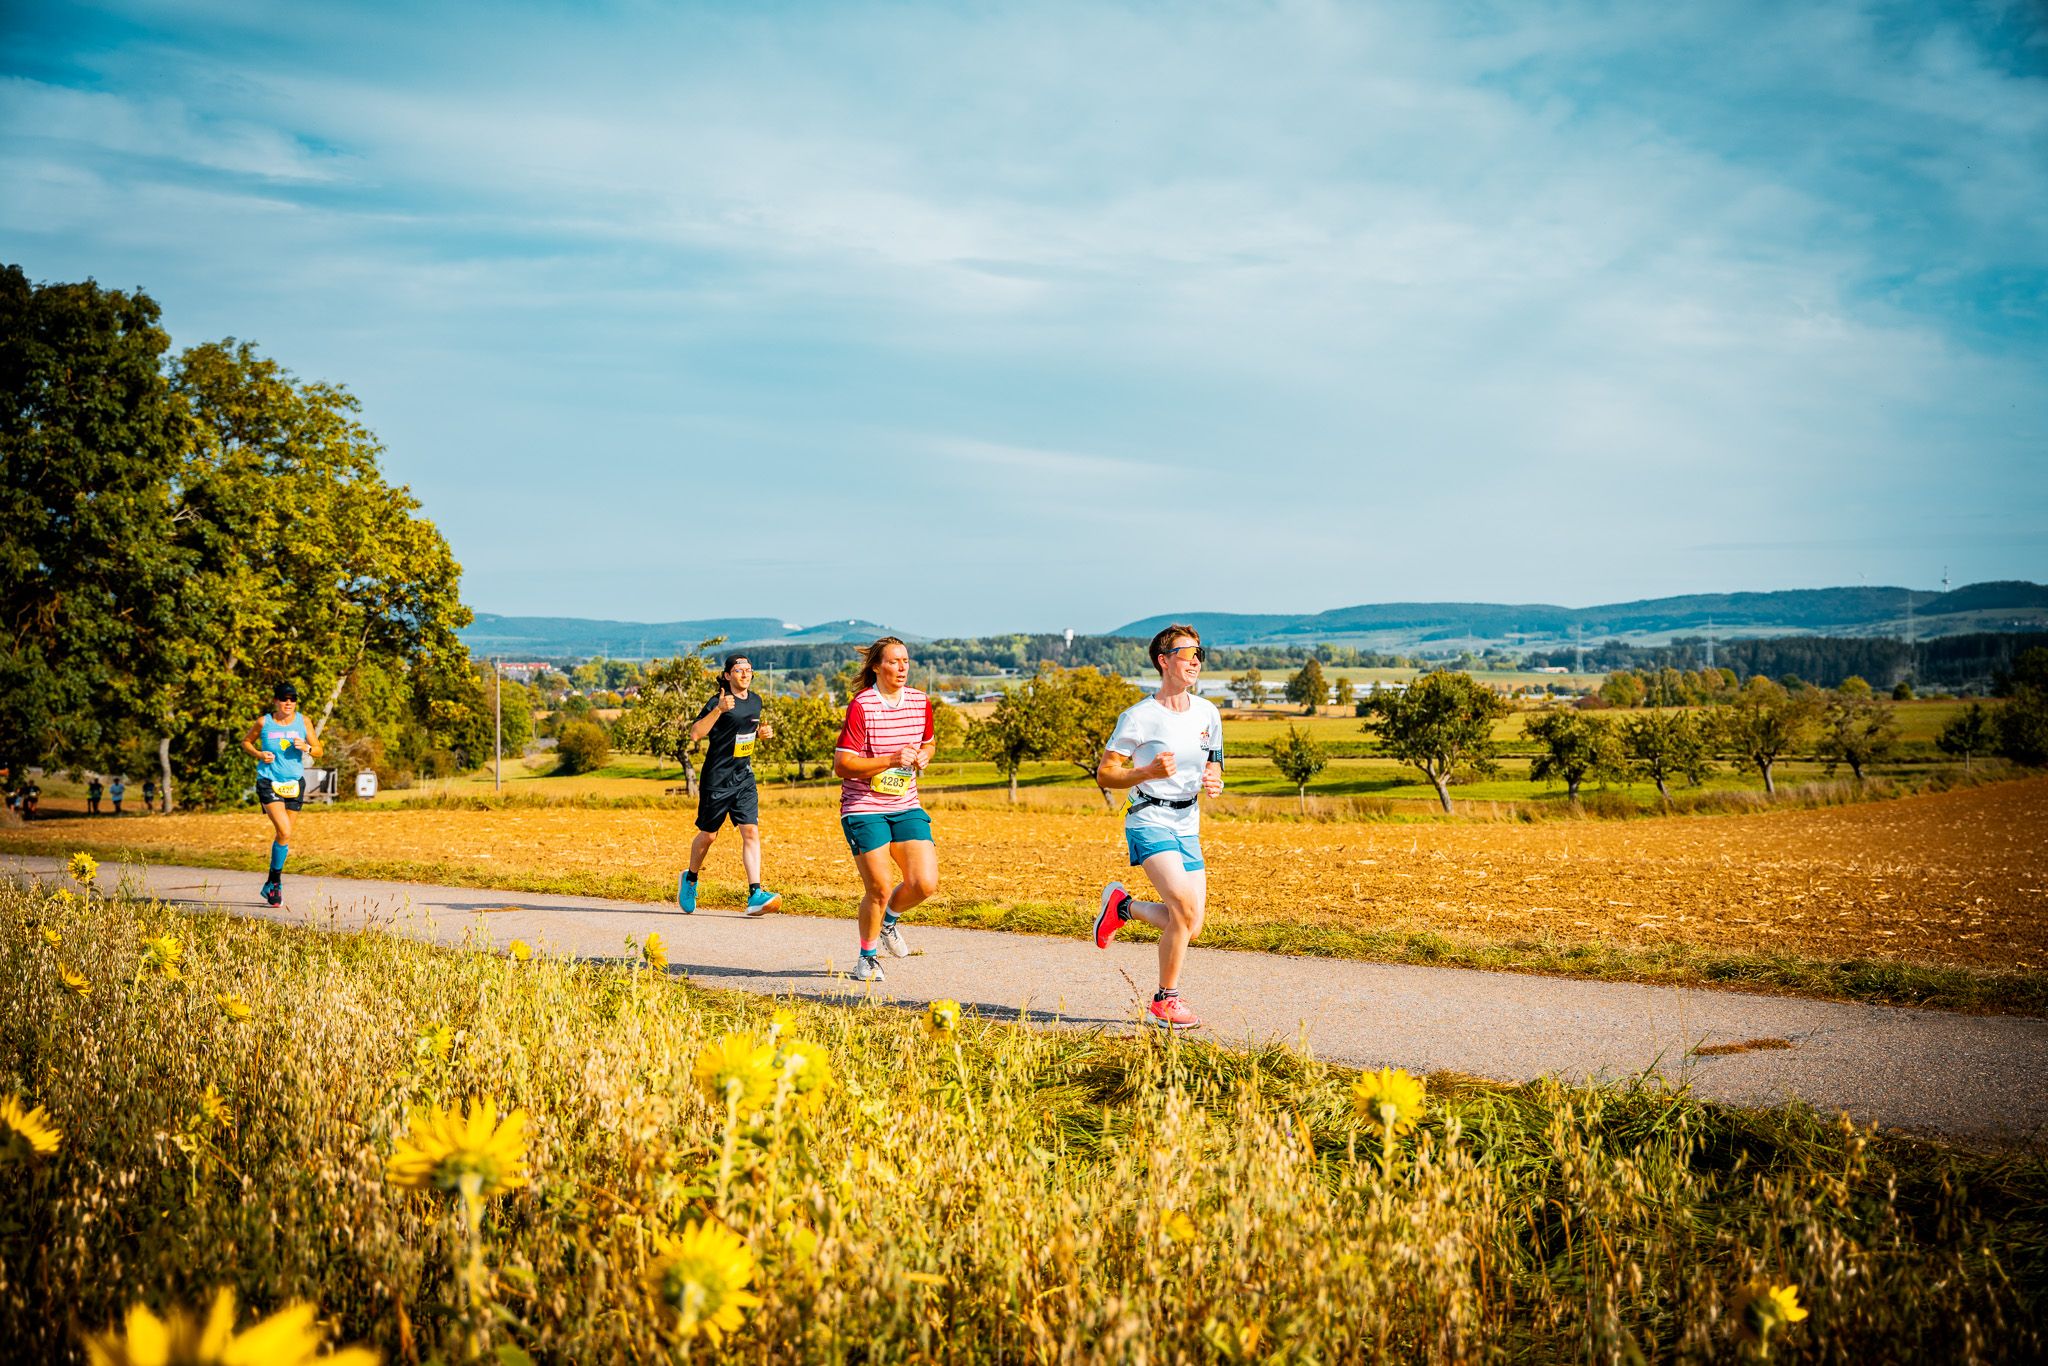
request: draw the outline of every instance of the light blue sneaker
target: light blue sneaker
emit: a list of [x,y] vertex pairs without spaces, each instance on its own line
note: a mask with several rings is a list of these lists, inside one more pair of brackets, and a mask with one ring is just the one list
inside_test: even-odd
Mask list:
[[782,895],[761,887],[750,894],[743,912],[744,917],[752,918],[764,915],[778,908]]
[[679,907],[684,914],[693,914],[696,908],[697,884],[689,880],[687,874],[679,874],[677,899]]

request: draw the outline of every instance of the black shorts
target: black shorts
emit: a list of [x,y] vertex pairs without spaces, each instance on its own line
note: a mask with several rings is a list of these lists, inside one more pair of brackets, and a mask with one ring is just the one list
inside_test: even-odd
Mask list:
[[742,787],[714,794],[708,789],[701,789],[696,825],[703,832],[715,832],[729,819],[736,825],[757,825],[759,821],[758,812],[758,792],[755,784],[749,783]]
[[284,797],[277,794],[270,780],[259,777],[256,781],[257,802],[260,808],[275,803],[282,803],[288,810],[296,812],[302,810],[304,795],[304,778],[299,780],[298,794],[290,797]]

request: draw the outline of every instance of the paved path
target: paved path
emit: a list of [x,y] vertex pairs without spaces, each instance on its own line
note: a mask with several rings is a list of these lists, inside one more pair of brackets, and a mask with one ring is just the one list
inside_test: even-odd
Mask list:
[[[1346,1064],[1454,1071],[1507,1082],[1550,1075],[1575,1081],[1611,1080],[1654,1071],[1715,1101],[1764,1106],[1795,1098],[1888,1126],[1978,1140],[2040,1142],[2048,1130],[2048,1021],[1529,975],[1193,948],[1183,982],[1215,1041],[1304,1043],[1319,1057]],[[662,931],[672,963],[703,985],[841,999],[863,997],[914,1005],[951,996],[989,1016],[1129,1028],[1149,994],[1156,957],[1151,943],[1116,943],[1105,953],[1088,942],[984,931],[904,925],[916,953],[909,960],[885,959],[887,982],[871,990],[845,976],[855,954],[853,927],[847,920],[775,915],[752,921],[718,908],[684,917],[674,906],[378,881],[289,877],[287,905],[273,912],[255,896],[259,875],[182,867],[107,865],[99,876],[109,890],[124,876],[164,900],[325,927],[373,926],[453,944],[479,930],[498,946],[516,938],[578,956],[621,956],[625,935]],[[0,855],[0,872],[56,873],[61,859]],[[1699,1057],[1696,1047],[1779,1039],[1791,1047]]]

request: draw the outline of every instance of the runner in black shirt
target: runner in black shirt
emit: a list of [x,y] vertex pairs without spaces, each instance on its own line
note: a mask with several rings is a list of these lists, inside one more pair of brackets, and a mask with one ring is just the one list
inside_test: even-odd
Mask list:
[[772,737],[772,726],[762,720],[762,700],[750,690],[753,668],[744,653],[728,654],[719,677],[719,689],[706,702],[691,730],[692,739],[708,739],[707,753],[703,763],[696,836],[691,845],[689,868],[679,879],[678,904],[685,913],[695,912],[698,876],[718,830],[729,818],[741,833],[742,861],[750,884],[744,915],[761,916],[777,908],[781,895],[762,888],[757,786],[752,766],[752,754],[757,740]]

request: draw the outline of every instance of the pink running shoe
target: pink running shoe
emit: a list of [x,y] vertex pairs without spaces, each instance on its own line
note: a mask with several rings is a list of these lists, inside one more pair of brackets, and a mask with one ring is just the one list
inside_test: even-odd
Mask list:
[[1177,996],[1151,1002],[1146,1017],[1148,1023],[1157,1028],[1169,1031],[1191,1030],[1200,1027],[1200,1020],[1186,1003]]
[[1094,932],[1098,949],[1106,948],[1110,941],[1128,920],[1128,906],[1132,898],[1121,883],[1113,881],[1107,885],[1103,892]]

